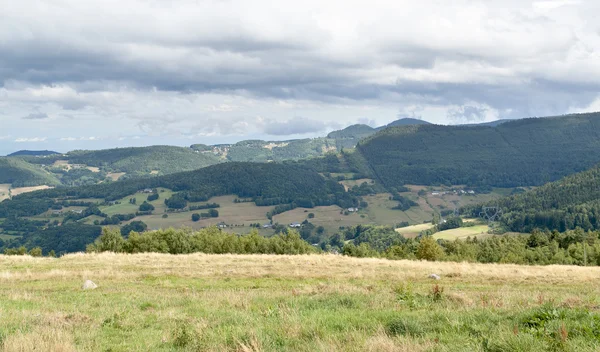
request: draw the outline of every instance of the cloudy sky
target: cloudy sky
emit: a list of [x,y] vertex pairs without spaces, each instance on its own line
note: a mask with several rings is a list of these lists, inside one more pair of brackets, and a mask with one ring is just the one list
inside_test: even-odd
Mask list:
[[379,126],[401,117],[416,117],[435,123],[454,124],[600,110],[600,0],[455,0],[328,1],[196,0],[39,0],[0,0],[0,155],[19,149],[50,149],[66,151],[78,148],[93,149],[127,145],[221,143],[253,138],[275,140],[317,136],[357,122]]

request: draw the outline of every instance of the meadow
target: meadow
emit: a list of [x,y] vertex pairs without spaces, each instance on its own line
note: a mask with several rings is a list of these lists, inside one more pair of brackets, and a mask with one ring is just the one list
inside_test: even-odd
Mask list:
[[[58,259],[23,256],[0,256],[0,351],[210,351],[597,351],[600,347],[599,287],[595,284],[600,276],[599,267],[493,265],[483,264],[362,259],[331,255],[276,256],[272,255],[209,255],[121,254],[103,253],[99,254],[71,254]],[[87,278],[98,284],[98,289],[85,291],[80,287]],[[440,280],[428,279],[431,272],[440,275]]]

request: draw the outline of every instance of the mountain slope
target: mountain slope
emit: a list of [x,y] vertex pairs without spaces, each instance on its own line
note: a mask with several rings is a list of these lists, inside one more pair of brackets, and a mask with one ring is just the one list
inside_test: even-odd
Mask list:
[[[334,181],[327,180],[314,171],[296,166],[271,163],[241,163],[231,162],[211,166],[198,170],[155,177],[128,180],[82,187],[59,188],[20,195],[0,204],[0,217],[4,217],[7,213],[24,215],[34,215],[58,198],[101,198],[109,201],[119,199],[134,194],[141,189],[163,187],[180,193],[185,197],[197,199],[207,199],[214,196],[233,194],[245,198],[252,198],[257,204],[264,205],[286,204],[294,202],[305,207],[336,204],[343,206],[352,206],[353,202],[345,192],[343,186]],[[40,204],[40,209],[28,208],[29,204]]]
[[[595,166],[589,170],[566,177],[558,181],[547,184],[527,192],[502,199],[486,205],[499,207],[504,211],[503,221],[512,231],[528,232],[536,228],[543,228],[562,231],[581,226],[584,230],[600,229],[600,166]],[[471,211],[476,213],[480,210],[476,208]]]
[[39,166],[31,164],[18,158],[8,157],[0,157],[0,183],[10,184],[14,187],[23,187],[43,185],[55,186],[60,184],[60,182],[54,175],[47,172],[40,168]]
[[381,181],[388,187],[396,187],[406,184],[464,184],[478,186],[510,187],[532,185],[540,185],[589,168],[600,161],[600,156],[597,152],[600,147],[600,113],[545,118],[533,118],[506,122],[495,127],[483,126],[457,126],[417,125],[387,128],[360,142],[357,148],[364,156]]

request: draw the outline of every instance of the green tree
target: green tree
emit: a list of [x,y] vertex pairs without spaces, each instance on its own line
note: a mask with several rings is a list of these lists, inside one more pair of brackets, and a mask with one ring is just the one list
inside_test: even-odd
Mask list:
[[88,251],[105,252],[103,251],[116,252],[122,252],[124,247],[125,241],[118,229],[113,229],[106,227],[102,229],[102,233],[99,238],[95,241],[93,245],[88,246]]
[[435,261],[440,259],[444,256],[444,252],[442,247],[438,244],[434,238],[430,236],[426,236],[420,240],[419,244],[417,248],[416,256],[418,259],[430,261]]
[[29,255],[33,257],[41,257],[42,255],[42,248],[40,247],[34,247],[29,251]]
[[201,218],[200,214],[197,213],[193,213],[191,219],[192,217],[192,221],[196,222],[200,220]]

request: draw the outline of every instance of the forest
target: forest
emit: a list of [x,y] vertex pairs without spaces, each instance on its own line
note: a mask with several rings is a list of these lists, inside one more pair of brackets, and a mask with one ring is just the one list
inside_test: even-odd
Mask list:
[[[600,230],[600,165],[586,171],[568,176],[558,181],[546,184],[533,190],[513,195],[485,205],[497,207],[503,211],[502,222],[510,231],[529,232],[537,228],[542,229],[564,231],[578,227],[588,230]],[[472,216],[478,216],[481,209],[480,205],[463,209],[465,213]]]
[[588,169],[600,161],[600,155],[596,152],[600,147],[600,112],[556,117],[523,119],[506,122],[496,126],[461,126],[413,125],[387,128],[359,142],[357,148],[366,160],[378,179],[387,187],[397,187],[406,184],[433,185],[455,185],[507,187],[536,186],[559,179],[567,175]]

